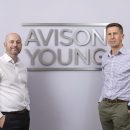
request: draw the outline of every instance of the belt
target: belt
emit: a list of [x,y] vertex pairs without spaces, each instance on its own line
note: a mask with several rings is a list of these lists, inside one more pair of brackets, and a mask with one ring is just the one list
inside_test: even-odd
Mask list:
[[104,103],[105,102],[112,103],[118,103],[129,102],[124,100],[118,99],[116,99],[112,100],[107,98],[103,98]]
[[4,114],[24,114],[24,113],[29,111],[26,109],[22,109],[24,110],[18,111],[6,112],[1,112]]

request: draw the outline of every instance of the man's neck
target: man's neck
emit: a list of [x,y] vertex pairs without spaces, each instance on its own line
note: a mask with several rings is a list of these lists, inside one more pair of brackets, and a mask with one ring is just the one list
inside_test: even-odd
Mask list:
[[15,64],[17,62],[18,58],[16,55],[11,55],[7,53],[7,55],[9,55],[12,59],[14,62]]
[[112,55],[116,55],[123,46],[124,45],[121,46],[117,48],[111,48],[111,53]]

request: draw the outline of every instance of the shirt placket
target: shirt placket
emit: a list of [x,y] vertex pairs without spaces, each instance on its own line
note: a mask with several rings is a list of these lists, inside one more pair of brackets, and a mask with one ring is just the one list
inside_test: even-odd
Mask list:
[[110,82],[110,86],[113,91],[114,88],[114,72],[115,66],[114,68],[115,64],[114,65],[115,61],[115,56],[110,57],[112,58],[111,62],[110,73],[110,78],[111,76]]

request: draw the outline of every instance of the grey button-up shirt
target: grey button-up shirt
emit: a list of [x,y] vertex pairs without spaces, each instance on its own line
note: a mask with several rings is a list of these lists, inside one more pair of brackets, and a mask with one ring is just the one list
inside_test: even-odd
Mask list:
[[100,102],[103,98],[116,99],[116,98],[124,100],[129,101],[128,105],[130,105],[130,50],[128,50],[123,47],[122,47],[116,55],[111,55],[111,53],[109,52],[105,53],[102,59],[102,68],[104,75],[104,83],[102,93],[100,98]]

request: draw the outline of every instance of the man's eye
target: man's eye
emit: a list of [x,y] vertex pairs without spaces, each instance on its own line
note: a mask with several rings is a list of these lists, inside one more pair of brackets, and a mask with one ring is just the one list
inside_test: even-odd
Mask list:
[[8,42],[12,43],[21,44],[21,41],[17,41],[11,40]]
[[19,44],[22,42],[20,41],[15,42],[18,44]]
[[13,39],[12,41],[11,39],[10,43],[14,43]]

